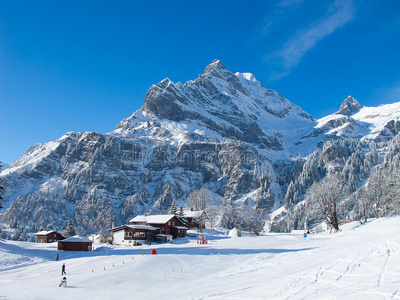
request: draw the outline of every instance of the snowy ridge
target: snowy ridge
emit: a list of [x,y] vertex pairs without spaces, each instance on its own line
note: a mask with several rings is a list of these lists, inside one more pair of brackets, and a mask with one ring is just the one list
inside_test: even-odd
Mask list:
[[[232,137],[255,144],[266,143],[268,148],[270,142],[263,140],[264,136],[276,138],[276,134],[282,131],[290,130],[293,126],[300,127],[312,124],[312,118],[300,108],[287,100],[277,92],[264,88],[260,82],[250,73],[239,73],[233,74],[224,67],[220,61],[215,61],[206,68],[205,74],[200,75],[196,80],[175,84],[167,78],[149,89],[143,107],[129,118],[124,120],[119,124],[118,129],[135,131],[145,127],[147,120],[157,122],[165,130],[164,137],[170,136],[173,141],[184,139],[193,140],[206,138],[219,141]],[[175,108],[172,113],[167,112],[166,106]],[[274,149],[281,149],[281,145],[270,145]]]
[[[327,129],[327,134],[332,135],[341,136],[345,138],[350,138],[362,140],[382,140],[386,138],[392,138],[399,132],[400,126],[400,103],[392,103],[394,104],[381,105],[378,107],[359,107],[357,110],[350,114],[343,114],[339,112],[317,120],[316,128],[319,129],[323,128]],[[353,97],[352,99],[358,104],[358,103]]]
[[[226,69],[219,60],[215,60],[196,79],[183,83],[174,83],[167,78],[149,88],[141,108],[119,123],[115,130],[104,134],[92,132],[69,132],[56,141],[36,145],[28,149],[24,155],[1,173],[7,187],[3,205],[7,208],[2,219],[8,224],[23,224],[29,226],[29,231],[36,232],[47,227],[62,228],[64,220],[73,219],[81,232],[95,232],[117,225],[125,224],[136,215],[148,213],[165,214],[173,201],[184,206],[189,193],[203,186],[211,190],[214,196],[239,207],[251,206],[263,208],[270,213],[291,201],[295,203],[303,197],[307,189],[318,177],[313,175],[316,169],[323,178],[325,169],[338,163],[335,158],[348,159],[357,149],[350,145],[333,145],[330,141],[390,141],[400,130],[400,102],[373,108],[363,107],[351,96],[345,99],[338,112],[316,121],[310,115],[275,91],[265,88],[252,73],[233,73]],[[319,157],[313,152],[326,146],[340,149],[333,151],[322,151],[326,157]],[[359,157],[369,163],[368,171],[378,163],[369,157]],[[369,175],[364,169],[363,175],[356,177],[366,180]],[[373,149],[362,145],[365,154]],[[104,228],[99,227],[102,219]]]

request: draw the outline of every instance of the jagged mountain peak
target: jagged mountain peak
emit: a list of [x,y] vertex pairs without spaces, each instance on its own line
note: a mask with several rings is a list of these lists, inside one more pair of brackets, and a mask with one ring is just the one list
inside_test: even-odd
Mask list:
[[[313,121],[311,116],[276,92],[266,88],[250,73],[232,73],[218,60],[214,60],[198,78],[184,83],[174,83],[167,78],[151,87],[147,92],[144,103],[140,111],[163,122],[173,121],[176,128],[182,128],[183,123],[197,124],[196,128],[186,134],[192,137],[194,132],[205,131],[214,133],[211,134],[222,138],[233,137],[251,143],[260,143],[271,149],[282,150],[283,148],[277,131],[290,129],[295,124],[299,126],[309,125]],[[132,130],[143,125],[136,116],[142,115],[138,112],[131,117],[122,121],[117,128],[127,130]],[[170,131],[163,131],[164,134],[169,135]]]
[[166,88],[169,85],[174,83],[167,77],[158,83],[156,85],[162,88]]
[[204,74],[212,73],[212,72],[217,70],[218,71],[226,71],[227,69],[221,62],[220,60],[216,59],[214,59],[205,69]]
[[340,114],[350,116],[360,111],[362,107],[361,106],[358,101],[351,96],[348,96],[342,103],[337,114]]

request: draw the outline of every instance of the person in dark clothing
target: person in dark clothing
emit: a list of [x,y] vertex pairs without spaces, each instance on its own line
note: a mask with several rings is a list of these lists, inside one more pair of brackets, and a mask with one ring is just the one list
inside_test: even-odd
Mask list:
[[65,269],[65,263],[63,263],[62,268],[62,275],[66,274]]
[[57,252],[56,257],[56,261],[60,260],[59,259],[59,254]]

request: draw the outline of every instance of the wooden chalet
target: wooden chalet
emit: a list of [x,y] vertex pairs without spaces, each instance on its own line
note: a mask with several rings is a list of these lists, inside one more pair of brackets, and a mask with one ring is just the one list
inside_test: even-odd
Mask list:
[[91,251],[92,249],[92,245],[93,241],[87,238],[79,236],[74,236],[61,241],[58,241],[58,250],[71,251]]
[[173,214],[167,215],[139,215],[129,221],[132,225],[146,225],[158,228],[156,234],[161,234],[172,235],[173,238],[185,237],[187,233],[187,228],[182,220]]
[[55,231],[42,231],[35,233],[37,239],[36,242],[41,243],[48,243],[55,242],[60,240],[64,240],[65,238],[63,235]]
[[199,229],[200,227],[199,220],[204,220],[206,216],[204,210],[186,210],[188,211],[183,211],[183,215],[187,222],[186,226],[190,229]]
[[153,239],[154,234],[156,233],[158,229],[154,227],[146,225],[124,225],[110,229],[110,231],[112,234],[112,243],[119,245],[127,245],[134,246],[144,244],[149,244]]

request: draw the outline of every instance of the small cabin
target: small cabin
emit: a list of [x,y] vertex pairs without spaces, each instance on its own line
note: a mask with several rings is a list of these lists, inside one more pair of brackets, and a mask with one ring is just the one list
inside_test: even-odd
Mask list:
[[65,237],[61,234],[55,231],[42,231],[35,233],[37,240],[35,240],[39,243],[50,243],[65,239]]
[[145,225],[124,225],[110,229],[110,231],[112,234],[112,244],[135,246],[145,244],[150,244],[153,239],[153,235],[156,233],[157,229],[156,227]]
[[74,236],[61,241],[58,241],[58,250],[71,251],[91,251],[92,249],[92,245],[93,241],[87,238],[79,236]]

